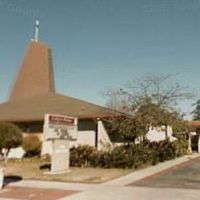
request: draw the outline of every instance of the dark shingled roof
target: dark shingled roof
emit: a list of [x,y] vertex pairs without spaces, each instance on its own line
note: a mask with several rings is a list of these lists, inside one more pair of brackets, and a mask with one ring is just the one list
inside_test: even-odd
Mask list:
[[83,119],[90,118],[100,118],[105,117],[116,116],[121,115],[121,113],[90,103],[80,100],[62,95],[56,93],[54,85],[54,78],[50,48],[45,44],[38,42],[31,42],[19,72],[14,86],[9,100],[10,101],[0,104],[0,121],[18,122],[35,121],[43,121],[45,113],[54,114],[59,114],[76,117]]
[[122,115],[119,113],[111,110],[97,105],[80,100],[55,93],[48,93],[43,95],[35,96],[29,99],[17,101],[12,101],[0,104],[0,121],[18,122],[23,121],[40,121],[44,120],[44,116],[46,113],[55,114],[59,114],[76,117],[80,119],[93,118],[98,118],[113,116]]

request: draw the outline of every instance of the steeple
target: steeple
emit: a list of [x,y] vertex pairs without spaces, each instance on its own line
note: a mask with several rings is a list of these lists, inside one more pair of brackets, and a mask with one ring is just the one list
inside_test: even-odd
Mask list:
[[35,42],[38,42],[39,30],[39,20],[36,20],[35,24],[35,28],[34,39]]
[[38,30],[39,22],[40,21],[36,22],[35,37],[34,41],[31,41],[17,76],[17,78],[13,87],[9,101],[14,101],[24,99],[38,95],[45,94],[51,92],[55,92],[54,78],[53,67],[52,61],[51,50],[46,44],[39,42],[38,41]]

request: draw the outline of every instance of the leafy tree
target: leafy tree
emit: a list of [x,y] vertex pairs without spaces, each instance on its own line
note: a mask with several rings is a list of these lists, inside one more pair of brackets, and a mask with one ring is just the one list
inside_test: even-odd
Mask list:
[[0,125],[0,153],[1,155],[5,160],[6,161],[11,148],[15,148],[20,146],[22,143],[23,138],[21,130],[15,125],[10,123],[5,123],[1,122]]
[[104,124],[107,130],[107,131],[111,138],[115,138],[116,135],[121,141],[116,140],[119,142],[133,142],[136,138],[145,134],[145,124],[141,123],[137,118],[133,118],[132,116],[128,116],[124,115],[124,116],[110,118],[108,119],[104,119]]
[[172,124],[173,126],[174,135],[176,138],[183,139],[188,139],[189,135],[189,134],[192,130],[192,128],[189,123],[188,121],[181,119],[175,119]]
[[[174,107],[180,99],[185,99],[190,98],[193,96],[189,91],[188,93],[186,88],[181,86],[177,83],[172,83],[170,74],[166,76],[162,75],[159,76],[155,75],[148,75],[133,84],[131,82],[127,87],[121,88],[116,92],[115,89],[115,99],[118,94],[120,100],[124,100],[125,104],[120,108],[126,113],[131,114],[132,118],[114,120],[112,124],[115,131],[111,131],[111,133],[119,133],[126,137],[129,135],[129,139],[133,139],[140,135],[145,135],[148,131],[151,126],[155,127],[158,126],[165,125],[166,139],[167,137],[167,126],[172,124],[175,126],[174,119],[183,120],[176,111],[175,113]],[[108,91],[107,95],[112,98],[112,91]]]
[[166,129],[165,127],[166,139],[168,135],[167,130],[167,126],[173,124],[174,119],[177,115],[173,112],[170,112],[167,110],[154,103],[152,103],[150,99],[146,99],[141,102],[141,103],[134,115],[135,116],[129,116],[125,115],[121,117],[104,120],[107,122],[104,122],[107,128],[109,134],[120,134],[125,140],[126,141],[133,142],[137,137],[141,136],[145,136],[148,131],[150,127],[158,127],[164,125],[165,125]]
[[152,103],[151,99],[147,98],[148,99],[143,100],[138,108],[138,109],[134,116],[137,120],[141,123],[145,125],[145,134],[147,133],[150,127],[159,127],[163,125],[165,126],[166,139],[168,135],[167,130],[167,126],[171,125],[174,117],[174,113],[170,111],[158,104]]
[[192,105],[196,107],[195,108],[192,112],[193,118],[193,120],[200,120],[200,99],[199,99],[196,101],[197,102]]

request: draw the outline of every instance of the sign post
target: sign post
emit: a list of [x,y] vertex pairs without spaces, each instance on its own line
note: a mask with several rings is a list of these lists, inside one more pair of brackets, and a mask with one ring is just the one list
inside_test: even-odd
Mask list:
[[44,131],[44,137],[45,141],[52,141],[52,145],[51,166],[51,174],[64,173],[68,171],[69,171],[69,154],[70,141],[76,140],[77,136],[77,118],[70,117],[61,115],[51,114],[46,114],[45,116]]

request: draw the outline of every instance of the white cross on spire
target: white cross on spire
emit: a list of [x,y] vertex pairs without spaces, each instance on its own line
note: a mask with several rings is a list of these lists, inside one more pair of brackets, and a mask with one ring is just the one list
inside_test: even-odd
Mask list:
[[39,20],[36,20],[35,24],[35,28],[34,41],[37,42],[38,42],[39,30]]

